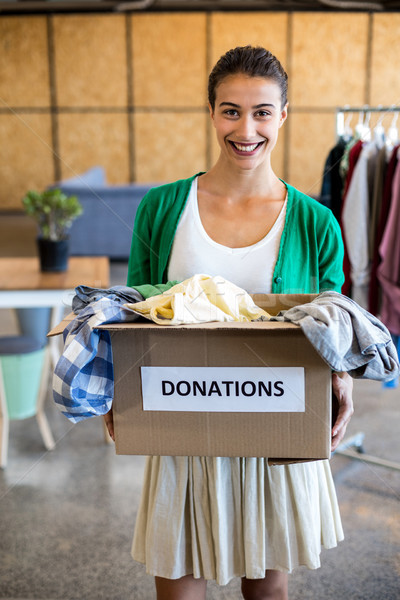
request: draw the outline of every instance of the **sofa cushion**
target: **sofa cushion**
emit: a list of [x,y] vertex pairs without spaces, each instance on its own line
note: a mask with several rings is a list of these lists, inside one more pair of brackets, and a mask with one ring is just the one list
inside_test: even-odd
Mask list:
[[53,184],[50,188],[58,188],[68,195],[77,196],[83,207],[83,213],[72,224],[70,231],[70,254],[78,256],[107,256],[111,259],[127,261],[129,258],[134,220],[140,202],[149,189],[159,184],[135,184],[107,185],[105,170],[99,165],[73,178]]
[[102,186],[106,185],[106,176],[104,168],[100,166],[96,166],[83,173],[72,178],[67,179],[61,181],[53,186],[51,187],[74,187],[91,186],[95,187]]
[[51,187],[59,187],[65,194],[77,196],[83,207],[83,213],[72,224],[70,231],[70,254],[78,256],[107,256],[111,259],[127,261],[129,258],[134,220],[140,202],[147,191],[158,184],[136,184],[110,185],[102,184],[96,185],[96,181],[105,181],[105,173],[101,167],[96,167],[79,176],[66,181],[62,181]]

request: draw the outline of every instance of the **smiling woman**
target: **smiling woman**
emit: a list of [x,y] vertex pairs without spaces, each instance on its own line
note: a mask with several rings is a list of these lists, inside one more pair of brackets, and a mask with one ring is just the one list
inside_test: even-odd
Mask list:
[[[218,61],[209,78],[209,110],[220,148],[219,158],[210,171],[151,190],[142,201],[136,216],[129,267],[128,285],[155,284],[184,280],[198,273],[222,276],[249,292],[274,293],[317,293],[323,290],[341,290],[343,247],[338,224],[330,211],[277,177],[271,166],[271,155],[287,115],[287,76],[277,58],[265,49],[246,46],[230,50]],[[337,502],[328,461],[269,466],[267,458],[149,457],[147,465],[143,494],[135,530],[132,553],[135,559],[146,564],[147,571],[155,575],[158,600],[205,600],[207,579],[214,579],[222,586],[234,577],[242,577],[243,598],[265,598],[284,600],[288,598],[287,574],[300,565],[313,569],[319,567],[321,547],[334,548],[343,536]],[[352,413],[351,380],[347,374],[335,374],[332,380],[333,392],[338,397],[339,411],[332,432],[332,450],[340,443]],[[112,417],[110,413],[105,419],[112,433]]]
[[[243,74],[237,74],[226,77],[218,86],[216,92],[216,101],[214,109],[210,103],[210,113],[217,134],[217,138],[222,151],[219,160],[233,156],[249,159],[257,158],[257,162],[252,161],[245,167],[252,169],[259,165],[265,171],[264,160],[270,167],[270,156],[278,138],[278,132],[287,117],[287,102],[282,108],[280,88],[274,80],[261,77],[253,77]],[[226,145],[229,151],[225,157],[224,151]],[[244,168],[243,161],[240,166]]]

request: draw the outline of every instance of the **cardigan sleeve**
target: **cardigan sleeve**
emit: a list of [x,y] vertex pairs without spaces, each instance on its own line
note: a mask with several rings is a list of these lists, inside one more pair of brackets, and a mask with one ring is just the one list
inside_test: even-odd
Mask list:
[[319,252],[319,292],[330,290],[340,292],[344,281],[343,267],[344,247],[340,227],[335,217],[331,214],[324,232],[321,238]]
[[163,283],[157,281],[152,271],[152,267],[157,261],[158,257],[158,253],[154,246],[152,239],[152,231],[151,224],[154,220],[151,214],[150,192],[143,199],[138,208],[135,220],[128,268],[127,285],[137,290],[146,299],[152,296],[160,294],[169,289],[177,283],[177,281],[170,281]]
[[150,261],[151,243],[151,233],[149,221],[147,198],[149,194],[146,194],[138,207],[135,219],[129,260],[128,269],[127,286],[134,287],[140,285],[151,283]]
[[340,292],[344,280],[343,271],[343,243],[339,225],[331,210],[286,183],[288,190],[288,200],[286,220],[283,232],[277,261],[275,267],[272,285],[272,292],[289,294],[310,293],[317,294],[323,291],[330,290]]

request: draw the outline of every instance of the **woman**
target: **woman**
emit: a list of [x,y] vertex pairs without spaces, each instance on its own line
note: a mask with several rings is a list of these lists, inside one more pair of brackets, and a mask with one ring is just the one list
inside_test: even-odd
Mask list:
[[[328,289],[340,291],[343,280],[342,269],[343,250],[339,227],[329,210],[280,180],[271,169],[271,156],[280,129],[287,117],[287,76],[278,60],[265,49],[246,46],[229,51],[218,62],[209,77],[209,109],[221,151],[216,164],[206,173],[151,190],[141,203],[136,217],[129,268],[128,285],[180,281],[198,273],[222,276],[250,292],[279,293],[317,292]],[[343,537],[337,503],[328,461],[269,467],[267,458],[148,457],[144,489],[136,525],[132,554],[135,559],[146,564],[147,571],[156,576],[157,600],[199,600],[205,598],[207,578],[225,584],[236,575],[242,577],[242,592],[245,599],[287,599],[287,573],[300,564],[317,569],[322,545],[333,548]],[[343,436],[352,413],[351,378],[346,374],[334,374],[332,384],[339,403],[339,414],[332,431],[332,449],[336,448]],[[111,415],[106,418],[112,431]]]

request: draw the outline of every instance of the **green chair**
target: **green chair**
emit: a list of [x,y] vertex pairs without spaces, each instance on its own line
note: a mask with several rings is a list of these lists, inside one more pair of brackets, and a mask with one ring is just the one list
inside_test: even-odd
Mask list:
[[7,463],[9,424],[9,420],[24,419],[36,416],[45,447],[50,450],[54,448],[55,444],[44,410],[44,402],[47,391],[49,364],[49,355],[47,346],[43,347],[36,338],[25,336],[6,336],[0,338],[0,466],[4,468]]

